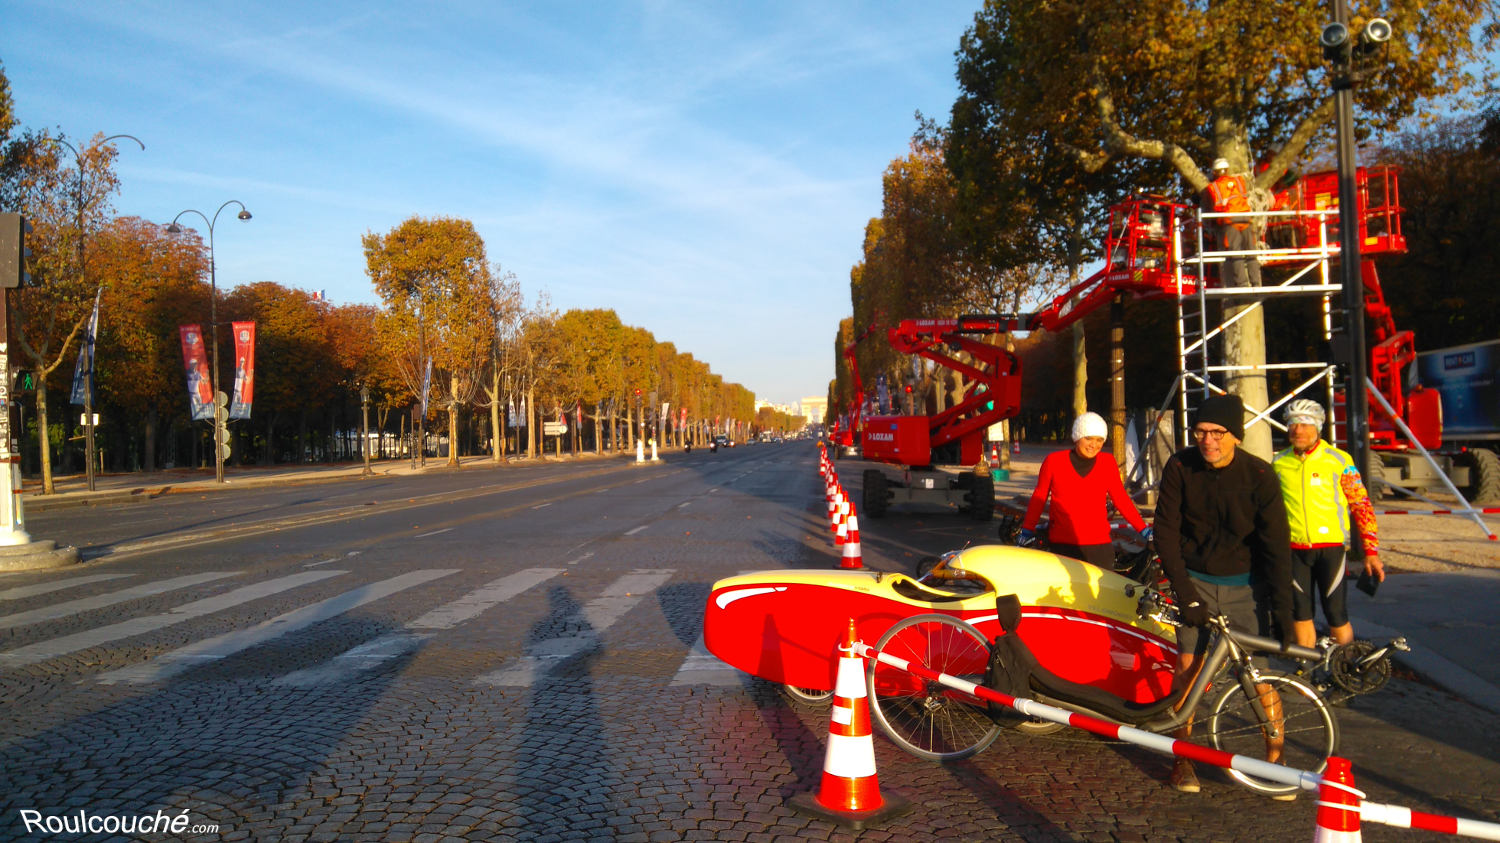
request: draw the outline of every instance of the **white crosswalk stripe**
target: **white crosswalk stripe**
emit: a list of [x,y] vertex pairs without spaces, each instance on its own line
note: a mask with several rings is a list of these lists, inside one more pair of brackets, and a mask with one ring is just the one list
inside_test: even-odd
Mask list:
[[117,574],[102,574],[78,577],[0,590],[0,600],[16,600],[79,586],[91,583],[131,577],[136,575],[129,573],[119,573]]
[[[363,642],[339,654],[272,680],[277,685],[302,688],[350,682],[417,650],[434,637],[445,635],[576,568],[526,568],[494,579],[450,601],[431,608],[396,629]],[[139,684],[167,680],[196,666],[222,660],[376,601],[459,572],[455,569],[422,569],[366,584],[228,632],[194,640],[152,658],[96,675],[94,680],[106,684]],[[149,646],[152,633],[214,616],[351,573],[317,566],[223,591],[133,618],[129,608],[116,610],[115,621],[0,651],[0,670],[9,670],[92,649],[135,646],[134,638]],[[473,680],[478,684],[503,687],[528,687],[564,660],[599,646],[604,634],[672,579],[675,569],[637,569],[615,579],[590,600],[551,620],[572,632],[527,645],[525,655]],[[0,630],[20,628],[251,573],[247,571],[215,571],[158,580],[0,617]],[[707,652],[700,634],[671,679],[670,685],[735,686],[745,677]],[[0,590],[0,601],[30,598],[140,574],[121,573],[86,575]],[[570,562],[570,566],[593,556],[591,552]],[[527,597],[533,607],[539,597]]]
[[502,668],[480,676],[476,682],[503,687],[530,687],[539,674],[543,674],[559,662],[583,652],[597,643],[599,634],[609,628],[643,599],[669,580],[676,571],[669,569],[641,569],[618,578],[599,596],[577,611],[577,620],[583,631],[576,635],[554,638],[532,644],[528,653]]
[[707,650],[701,633],[671,682],[670,686],[698,685],[721,686],[736,686],[742,684],[746,676],[743,672],[726,664]]
[[218,635],[165,653],[149,661],[101,674],[97,679],[104,684],[153,682],[169,678],[194,666],[218,660],[302,629],[412,587],[455,573],[458,569],[434,569],[414,571],[354,589],[337,596],[279,615],[249,628]]
[[207,572],[143,584],[122,590],[52,605],[25,612],[0,617],[0,629],[9,629],[64,617],[170,591],[193,586],[236,575],[232,572]]
[[328,662],[296,671],[278,679],[275,684],[296,687],[306,687],[347,681],[392,659],[403,656],[415,650],[436,631],[450,629],[562,573],[563,569],[537,568],[524,570],[495,580],[450,603],[439,606],[407,624],[405,629],[385,634],[346,651]]
[[57,656],[74,652],[144,634],[304,585],[346,573],[339,570],[321,570],[297,574],[241,587],[232,591],[184,604],[164,613],[136,618],[33,644],[0,653],[0,666],[33,664]]

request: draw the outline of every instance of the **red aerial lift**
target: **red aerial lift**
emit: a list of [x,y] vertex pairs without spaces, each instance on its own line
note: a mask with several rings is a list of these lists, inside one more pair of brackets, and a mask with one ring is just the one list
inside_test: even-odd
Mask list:
[[886,469],[867,469],[863,475],[863,512],[872,517],[881,517],[892,503],[920,502],[956,505],[980,521],[993,517],[994,487],[990,473],[979,471],[988,426],[1015,415],[1020,407],[1020,361],[1003,348],[983,342],[979,337],[1014,330],[1018,324],[1012,316],[988,315],[940,319],[905,320],[888,331],[888,340],[896,351],[921,357],[963,375],[964,395],[952,406],[934,415],[876,415],[863,417],[860,438],[863,458],[899,467],[899,472],[887,473]]
[[[1372,402],[1370,423],[1371,449],[1381,463],[1365,467],[1368,475],[1378,468],[1386,480],[1419,488],[1440,481],[1434,472],[1439,470],[1468,495],[1482,501],[1500,495],[1500,455],[1483,447],[1444,441],[1440,392],[1417,384],[1408,389],[1405,378],[1417,355],[1414,332],[1397,329],[1384,297],[1374,260],[1362,260],[1363,301],[1373,337],[1369,347],[1369,379],[1413,435],[1409,439],[1384,411]],[[1111,207],[1105,242],[1105,266],[1025,319],[1025,328],[1056,331],[1075,322],[1123,292],[1142,300],[1194,294],[1199,283],[1218,286],[1217,277],[1198,278],[1193,249],[1177,231],[1192,233],[1195,220],[1194,206],[1154,195],[1136,194]],[[1275,197],[1274,210],[1306,213],[1271,217],[1266,237],[1273,247],[1288,247],[1304,254],[1267,254],[1265,263],[1305,260],[1307,256],[1338,257],[1338,172],[1324,171],[1305,175]],[[1391,166],[1358,167],[1355,175],[1360,252],[1363,258],[1406,253],[1407,246],[1401,227],[1398,168]],[[1335,398],[1335,418],[1342,420],[1342,393]],[[1418,451],[1417,443],[1435,456],[1430,462]]]

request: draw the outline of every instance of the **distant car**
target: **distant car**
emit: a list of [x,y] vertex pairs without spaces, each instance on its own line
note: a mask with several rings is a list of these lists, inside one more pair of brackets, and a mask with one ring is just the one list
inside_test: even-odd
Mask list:
[[732,441],[725,435],[716,435],[713,440],[714,444],[719,447],[733,447]]

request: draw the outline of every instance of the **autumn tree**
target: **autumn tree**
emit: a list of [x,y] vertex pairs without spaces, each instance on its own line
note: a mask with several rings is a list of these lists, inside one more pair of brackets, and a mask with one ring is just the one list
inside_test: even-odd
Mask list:
[[1385,259],[1379,269],[1397,327],[1415,331],[1418,348],[1426,349],[1492,340],[1500,335],[1493,320],[1493,307],[1482,304],[1495,301],[1495,281],[1500,278],[1500,245],[1493,235],[1494,221],[1500,218],[1500,144],[1485,137],[1500,126],[1495,110],[1486,115],[1452,118],[1428,130],[1408,132],[1396,138],[1382,158],[1401,167],[1402,230],[1408,243],[1408,253]]
[[197,241],[167,233],[162,226],[138,217],[118,217],[109,222],[90,243],[90,266],[104,285],[95,364],[99,398],[124,419],[134,420],[140,427],[127,433],[129,439],[140,442],[141,466],[149,472],[159,465],[158,446],[165,429],[190,423],[178,326],[199,321],[208,311],[209,288],[199,274],[204,259]]
[[484,398],[476,404],[490,411],[491,437],[491,461],[500,462],[506,459],[506,437],[505,432],[507,400],[514,397],[506,390],[507,379],[507,349],[518,333],[524,312],[524,300],[519,283],[513,273],[507,272],[496,265],[490,274],[489,313],[488,318],[492,333],[489,342],[490,363],[487,377],[482,384]]
[[117,151],[112,141],[99,134],[80,148],[60,137],[29,131],[7,141],[0,166],[0,206],[21,212],[31,224],[29,269],[34,286],[11,298],[11,341],[28,367],[36,371],[36,409],[44,494],[54,494],[49,433],[48,378],[74,356],[69,354],[89,317],[101,280],[89,267],[89,246],[111,217],[110,199],[120,187],[113,167]]
[[483,242],[469,220],[411,217],[384,236],[368,234],[362,238],[368,274],[385,308],[376,326],[381,348],[394,362],[411,395],[421,404],[430,365],[432,374],[430,388],[438,402],[446,408],[450,443],[448,464],[458,465],[458,412],[473,399],[489,360],[494,331],[487,317],[491,314],[491,277]]
[[[959,56],[960,97],[954,108],[954,133],[1039,143],[1086,174],[1143,160],[1160,162],[1195,196],[1208,184],[1207,162],[1226,157],[1233,171],[1247,173],[1260,196],[1312,147],[1330,139],[1335,94],[1315,35],[1329,16],[1324,4],[1302,0],[1274,4],[1206,5],[1179,0],[1147,6],[1121,5],[1101,0],[1061,5],[1008,0],[988,0],[961,42]],[[1363,131],[1390,132],[1432,100],[1461,93],[1474,85],[1471,69],[1486,48],[1475,23],[1495,26],[1496,7],[1492,0],[1392,0],[1380,12],[1395,23],[1397,37],[1356,69],[1361,82],[1355,90]],[[1231,337],[1227,355],[1241,366],[1264,360],[1263,331],[1252,317]],[[1264,378],[1251,375],[1230,386],[1253,406],[1266,406]],[[1246,441],[1253,452],[1269,452],[1268,432],[1257,425],[1258,440]],[[1139,183],[1142,188],[1165,188],[1164,181]]]

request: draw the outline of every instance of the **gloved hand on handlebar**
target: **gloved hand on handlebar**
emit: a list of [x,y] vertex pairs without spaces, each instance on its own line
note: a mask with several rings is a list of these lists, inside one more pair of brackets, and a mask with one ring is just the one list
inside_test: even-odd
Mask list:
[[1147,542],[1151,542],[1154,538],[1154,526],[1148,525],[1140,534]]
[[1034,530],[1026,529],[1022,529],[1019,534],[1019,545],[1024,546],[1029,546],[1035,543],[1037,539],[1037,535]]
[[1199,600],[1195,599],[1190,602],[1182,604],[1179,608],[1179,616],[1184,624],[1193,627],[1201,627],[1207,625],[1209,618],[1209,611],[1206,605]]

